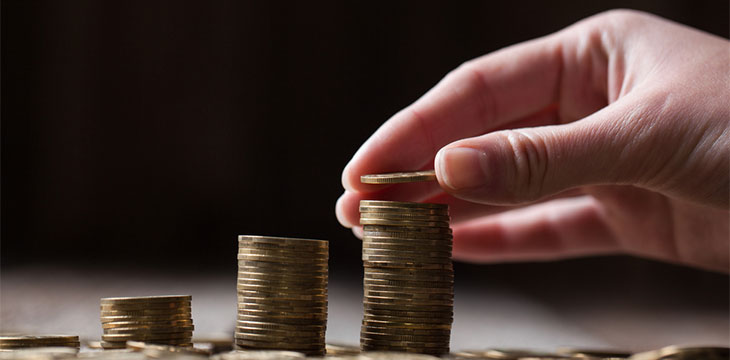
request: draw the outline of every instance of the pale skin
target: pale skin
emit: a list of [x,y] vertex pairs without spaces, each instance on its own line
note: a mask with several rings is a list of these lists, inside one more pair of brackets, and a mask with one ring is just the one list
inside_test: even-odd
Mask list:
[[[360,235],[358,204],[361,199],[376,199],[449,203],[454,233],[454,259],[476,262],[527,261],[607,254],[628,254],[730,273],[730,41],[646,13],[618,10],[595,15],[554,34],[500,50],[467,62],[453,71],[426,94],[385,122],[363,145],[344,169],[342,180],[345,191],[335,206],[339,221]],[[439,182],[386,185],[360,184],[360,175],[426,169],[435,168]]]

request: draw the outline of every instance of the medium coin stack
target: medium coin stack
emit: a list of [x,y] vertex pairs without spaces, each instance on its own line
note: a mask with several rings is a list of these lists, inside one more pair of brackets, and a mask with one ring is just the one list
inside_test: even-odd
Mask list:
[[138,341],[159,344],[186,347],[192,346],[192,333],[194,328],[191,315],[191,295],[171,295],[169,296],[122,297],[101,298],[101,321],[103,332],[101,345],[105,349],[117,349],[126,347],[126,341]]
[[286,350],[301,352],[310,355],[324,355],[327,311],[328,257],[328,241],[260,236],[239,236],[238,269],[238,311],[235,342],[239,349]]
[[360,221],[364,231],[362,256],[364,268],[364,316],[361,331],[361,347],[362,351],[384,350],[439,355],[449,353],[450,334],[453,317],[453,267],[451,258],[452,238],[447,205],[439,204],[362,200],[360,204]]
[[21,349],[43,347],[70,347],[78,350],[80,346],[79,336],[63,335],[16,335],[12,336],[0,336],[0,350]]

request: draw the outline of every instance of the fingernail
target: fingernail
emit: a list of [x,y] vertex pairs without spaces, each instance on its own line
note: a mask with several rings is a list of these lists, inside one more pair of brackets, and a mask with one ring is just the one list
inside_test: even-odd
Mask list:
[[445,185],[454,190],[468,189],[483,186],[486,182],[487,157],[485,152],[471,148],[465,147],[457,147],[442,150],[438,160],[439,172]]

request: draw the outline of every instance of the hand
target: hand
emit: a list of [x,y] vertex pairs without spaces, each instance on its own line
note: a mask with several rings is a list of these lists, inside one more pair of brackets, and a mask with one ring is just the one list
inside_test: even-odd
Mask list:
[[[338,220],[358,233],[358,202],[362,199],[378,199],[449,203],[454,233],[453,255],[457,259],[480,262],[551,259],[596,254],[625,253],[723,271],[729,271],[730,103],[730,41],[647,14],[619,9],[591,17],[554,34],[504,49],[462,64],[416,102],[393,116],[364,143],[342,173],[345,192],[337,203]],[[360,184],[359,176],[365,174],[426,169],[435,167],[439,183],[419,183],[385,186]]]

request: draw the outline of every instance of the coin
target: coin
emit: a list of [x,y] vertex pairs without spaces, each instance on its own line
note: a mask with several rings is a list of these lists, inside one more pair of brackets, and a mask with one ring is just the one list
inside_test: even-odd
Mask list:
[[451,228],[441,227],[431,227],[427,228],[410,226],[396,226],[374,225],[363,225],[363,235],[366,236],[378,236],[376,235],[389,236],[395,238],[399,237],[415,239],[420,238],[435,240],[445,240],[453,238],[453,232]]
[[403,183],[414,182],[433,181],[437,180],[435,170],[425,170],[427,171],[404,172],[390,173],[378,174],[362,175],[360,179],[362,183],[371,184],[384,184]]
[[57,347],[68,347],[78,349],[80,345],[79,337],[72,335],[0,335],[0,349],[11,349],[34,348]]
[[434,209],[448,209],[448,204],[425,203],[409,202],[405,202],[382,200],[361,200],[359,204],[361,206],[383,206],[405,208],[411,208]]
[[406,208],[397,206],[389,205],[368,206],[360,204],[359,209],[360,213],[383,213],[406,214],[434,215],[449,216],[448,208],[420,208],[410,207]]
[[273,350],[237,350],[226,353],[217,354],[210,359],[213,360],[293,360],[302,359],[306,357],[305,353],[291,351]]
[[163,352],[168,353],[180,353],[184,354],[205,355],[211,355],[208,351],[191,347],[185,347],[156,344],[134,341],[126,341],[126,347],[133,350],[138,351],[147,351],[151,350]]
[[295,325],[289,324],[284,324],[276,322],[265,322],[259,321],[241,320],[237,320],[236,325],[243,327],[253,327],[262,329],[283,330],[281,331],[292,330],[317,330],[324,329],[327,327],[323,325],[303,325],[299,324]]
[[380,213],[372,212],[366,213],[361,213],[361,219],[372,219],[395,220],[417,221],[422,222],[449,222],[451,217],[444,215],[426,215],[407,213],[385,212]]
[[173,327],[169,326],[153,327],[137,327],[115,328],[108,328],[104,329],[104,334],[144,334],[167,333],[190,332],[194,330],[194,326],[190,325],[191,326],[177,326]]
[[119,328],[134,327],[138,328],[151,327],[156,327],[165,326],[169,327],[184,326],[193,326],[192,320],[173,320],[171,321],[124,321],[110,322],[102,323],[102,328]]

